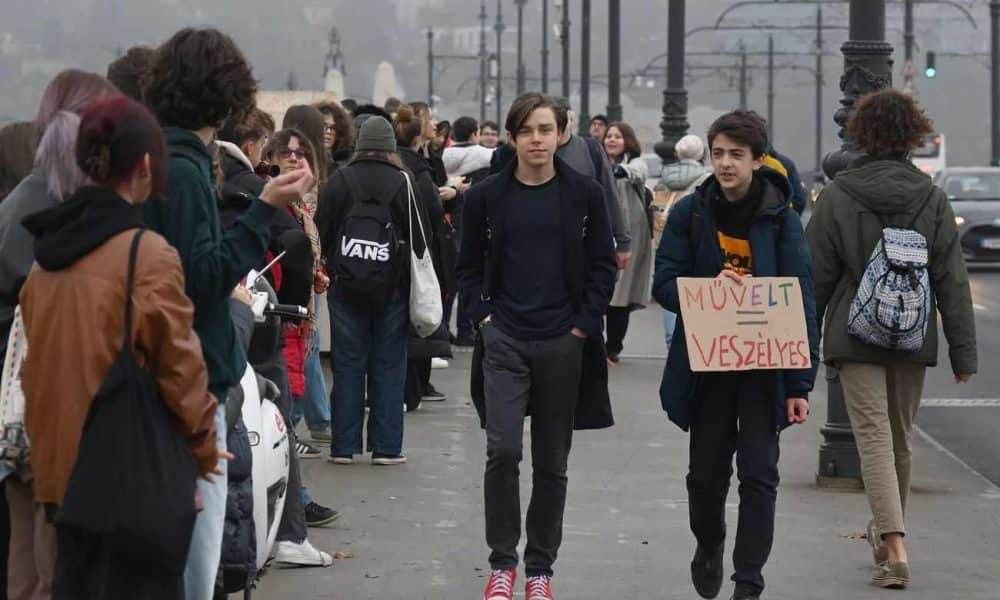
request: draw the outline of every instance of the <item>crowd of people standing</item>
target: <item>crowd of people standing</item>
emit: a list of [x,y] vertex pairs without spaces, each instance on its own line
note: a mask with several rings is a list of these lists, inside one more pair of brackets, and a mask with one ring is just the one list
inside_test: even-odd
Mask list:
[[[969,282],[947,197],[906,160],[931,127],[915,99],[890,89],[860,100],[848,128],[866,155],[833,181],[817,202],[809,227],[802,225],[803,194],[794,163],[773,148],[761,116],[742,110],[721,115],[706,135],[681,138],[654,191],[634,127],[595,116],[582,137],[568,99],[528,92],[515,100],[503,126],[466,116],[440,123],[428,103],[391,99],[382,106],[330,101],[290,107],[277,122],[254,104],[258,85],[242,52],[226,34],[212,29],[182,29],[157,48],[135,47],[109,67],[106,77],[75,70],[63,71],[46,87],[36,119],[0,129],[0,357],[4,357],[0,467],[8,516],[5,596],[12,599],[141,598],[205,600],[224,595],[219,567],[254,563],[238,483],[244,441],[228,407],[248,366],[274,384],[290,444],[286,497],[272,558],[281,566],[327,567],[332,556],[309,542],[308,529],[336,521],[339,512],[312,498],[298,461],[323,457],[343,467],[368,454],[373,465],[405,464],[404,411],[447,398],[431,384],[434,366],[446,366],[454,348],[473,349],[471,390],[486,436],[485,521],[491,571],[484,600],[512,599],[522,530],[518,476],[526,415],[531,415],[532,496],[525,523],[526,600],[552,600],[553,567],[560,547],[573,431],[613,425],[608,371],[622,360],[631,313],[657,302],[663,310],[667,357],[659,396],[670,419],[692,436],[687,484],[696,546],[690,576],[700,596],[713,599],[722,589],[726,499],[736,457],[740,502],[734,562],[735,600],[759,599],[774,533],[780,431],[807,418],[823,332],[823,360],[839,368],[872,513],[868,528],[879,587],[906,587],[910,582],[904,522],[910,483],[910,438],[926,368],[937,360],[937,315],[940,311],[956,382],[966,382],[978,369]],[[751,276],[793,276],[801,282],[811,368],[694,373],[689,365],[677,278],[719,278],[740,286]],[[878,342],[879,322],[856,329],[876,253],[924,284],[924,331],[915,350]],[[304,307],[304,318],[283,320],[270,347],[257,344],[248,273],[270,266],[265,276],[277,303]],[[443,308],[437,331],[421,332],[412,320],[413,258],[429,253]],[[331,384],[323,373],[319,326],[329,314]],[[889,248],[902,235],[923,253],[902,262]],[[113,486],[121,498],[95,505]]]

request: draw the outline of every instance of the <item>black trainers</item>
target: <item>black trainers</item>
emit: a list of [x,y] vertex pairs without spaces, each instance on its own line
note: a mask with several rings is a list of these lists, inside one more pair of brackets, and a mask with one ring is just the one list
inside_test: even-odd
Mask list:
[[316,448],[304,442],[298,441],[296,443],[296,451],[300,459],[314,459],[322,457],[323,453]]
[[731,600],[760,600],[760,592],[744,584],[737,583]]
[[305,519],[307,526],[312,527],[319,527],[329,524],[338,519],[340,515],[337,511],[321,505],[315,502],[311,502],[304,507]]
[[697,592],[702,598],[709,599],[716,598],[720,592],[723,580],[723,557],[724,545],[720,544],[715,551],[706,551],[699,545],[696,550],[691,566],[692,582]]
[[406,463],[407,459],[404,455],[400,454],[395,455],[382,453],[373,453],[372,458],[372,464],[382,466],[387,466],[400,465]]
[[428,383],[426,390],[421,396],[421,401],[428,402],[441,402],[447,400],[447,395],[444,394],[435,389],[432,384]]

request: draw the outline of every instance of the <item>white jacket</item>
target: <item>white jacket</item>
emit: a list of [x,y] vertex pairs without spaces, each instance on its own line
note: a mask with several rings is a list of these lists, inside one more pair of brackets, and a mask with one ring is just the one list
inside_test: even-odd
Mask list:
[[448,177],[463,176],[478,170],[489,167],[494,150],[479,145],[469,144],[455,145],[445,149],[442,158],[445,168]]

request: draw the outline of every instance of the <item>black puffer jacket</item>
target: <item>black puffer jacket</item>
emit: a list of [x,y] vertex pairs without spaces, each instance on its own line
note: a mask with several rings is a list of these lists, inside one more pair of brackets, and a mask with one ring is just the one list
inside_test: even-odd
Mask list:
[[[237,386],[231,391],[227,409],[227,450],[235,456],[228,462],[227,473],[228,487],[220,564],[222,589],[229,594],[243,589],[246,583],[256,577],[256,561],[257,553],[255,524],[253,518],[253,493],[252,470],[253,460],[248,431],[241,417],[243,398],[242,388]],[[232,299],[230,303],[235,327],[241,343],[248,348],[254,325],[253,316],[250,308]]]

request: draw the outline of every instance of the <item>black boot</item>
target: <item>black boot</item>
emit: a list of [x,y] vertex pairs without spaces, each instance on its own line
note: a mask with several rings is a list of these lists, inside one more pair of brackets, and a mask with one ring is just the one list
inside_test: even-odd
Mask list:
[[719,544],[718,548],[712,551],[706,551],[699,545],[692,560],[691,569],[692,581],[697,592],[702,598],[709,599],[716,598],[720,592],[723,580],[723,556],[724,544]]

